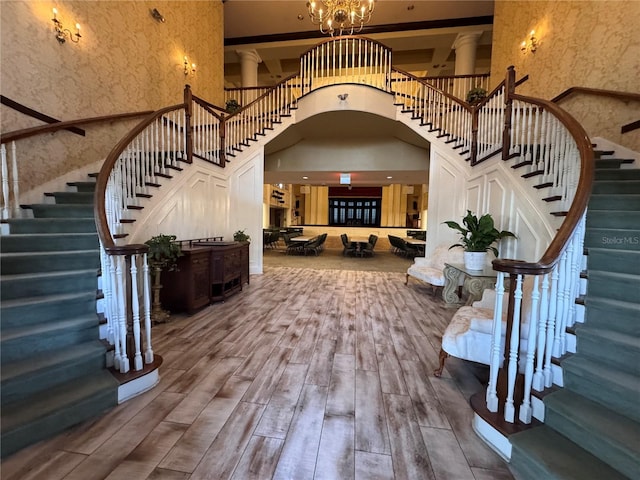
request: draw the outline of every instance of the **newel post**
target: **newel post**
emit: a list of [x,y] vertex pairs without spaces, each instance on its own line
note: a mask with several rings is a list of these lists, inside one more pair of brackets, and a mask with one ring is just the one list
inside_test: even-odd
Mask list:
[[220,153],[219,157],[220,161],[220,165],[223,169],[226,165],[226,143],[225,139],[226,135],[226,122],[227,116],[223,114],[220,120],[220,127],[219,131],[220,139]]
[[511,132],[512,104],[512,100],[511,95],[515,93],[515,70],[514,66],[508,66],[505,82],[505,105],[504,124],[502,144],[502,160],[508,160],[509,156]]
[[186,84],[184,90],[185,119],[185,142],[187,158],[187,162],[192,163],[193,159],[193,140],[192,136],[193,128],[191,120],[193,110],[192,93],[190,85]]
[[472,166],[476,164],[477,159],[478,143],[478,134],[479,118],[479,114],[480,108],[473,106],[471,107],[472,117],[472,130],[470,154],[470,163]]

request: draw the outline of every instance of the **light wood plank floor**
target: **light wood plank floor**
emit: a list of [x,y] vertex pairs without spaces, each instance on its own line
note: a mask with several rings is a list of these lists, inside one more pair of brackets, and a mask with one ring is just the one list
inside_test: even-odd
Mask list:
[[415,281],[404,287],[404,274],[396,273],[269,267],[238,295],[189,317],[176,318],[170,323],[154,327],[155,351],[164,357],[159,386],[111,410],[96,421],[85,423],[51,440],[30,447],[1,462],[3,480],[54,479],[206,479],[320,479],[337,480],[410,479],[465,480],[512,479],[505,463],[476,436],[471,427],[470,395],[482,387],[466,363],[451,358],[441,379],[433,376],[441,334],[455,310],[445,308],[441,298],[432,296],[429,288]]

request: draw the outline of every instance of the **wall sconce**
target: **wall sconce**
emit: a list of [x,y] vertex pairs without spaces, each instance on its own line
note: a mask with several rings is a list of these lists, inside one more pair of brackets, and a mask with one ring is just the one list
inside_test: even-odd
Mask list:
[[539,43],[536,37],[535,36],[535,32],[536,31],[532,30],[529,35],[529,41],[524,40],[521,44],[521,49],[522,53],[526,53],[528,51],[533,52],[534,54],[537,49]]
[[154,19],[160,23],[165,23],[165,19],[163,15],[155,8],[151,10],[150,11],[151,15]]
[[61,44],[65,43],[68,38],[74,43],[78,43],[81,37],[80,30],[80,23],[75,23],[76,33],[72,34],[69,29],[65,29],[60,19],[57,18],[58,12],[56,8],[53,8],[53,16],[52,20],[54,24],[54,28],[56,40]]
[[189,64],[187,56],[184,56],[184,72],[185,76],[190,75],[194,75],[196,72],[196,64],[194,63]]

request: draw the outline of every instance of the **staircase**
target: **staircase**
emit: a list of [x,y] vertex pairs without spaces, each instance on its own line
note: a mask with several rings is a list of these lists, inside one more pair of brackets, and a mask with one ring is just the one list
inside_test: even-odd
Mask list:
[[588,254],[587,263],[588,286],[585,299],[586,315],[585,323],[576,328],[577,352],[562,362],[564,388],[544,397],[546,424],[508,437],[512,445],[511,468],[518,479],[605,479],[640,478],[640,173],[640,169],[631,170],[618,168],[628,161],[600,157],[596,162],[595,181],[588,209],[585,245]]
[[0,275],[1,323],[0,327],[1,391],[1,456],[5,457],[30,444],[52,436],[73,425],[95,416],[117,404],[118,383],[105,367],[106,348],[99,339],[99,321],[96,312],[97,275],[100,263],[98,243],[93,211],[93,193],[95,182],[70,183],[77,191],[53,193],[55,203],[30,205],[34,218],[8,220],[11,234],[1,236]]

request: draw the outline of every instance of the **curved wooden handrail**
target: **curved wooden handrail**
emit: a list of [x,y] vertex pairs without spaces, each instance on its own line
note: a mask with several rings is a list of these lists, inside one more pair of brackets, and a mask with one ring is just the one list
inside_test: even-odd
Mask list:
[[378,41],[365,36],[357,35],[341,35],[343,36],[331,37],[326,39],[318,43],[312,47],[308,49],[301,54],[299,58],[303,57],[319,47],[320,45],[333,42],[344,40],[355,39],[359,39],[364,40],[368,42],[376,44],[382,47],[388,51],[392,51],[391,48]]
[[116,144],[107,157],[100,171],[96,180],[94,210],[94,216],[99,237],[106,252],[108,252],[116,247],[114,240],[110,232],[106,216],[105,203],[105,196],[107,183],[111,172],[120,155],[136,136],[155,120],[168,112],[185,108],[185,104],[182,103],[161,109],[151,113]]
[[452,100],[460,105],[469,111],[472,111],[472,107],[467,103],[450,94],[449,94],[438,88],[430,84],[416,76],[409,73],[396,67],[392,67],[392,71],[400,73],[407,76],[431,89],[436,91],[440,93],[444,96]]
[[505,88],[506,82],[505,80],[502,80],[487,96],[477,103],[473,105],[472,105],[466,102],[470,107],[476,110],[480,110],[480,108],[490,101],[491,98],[497,94],[500,89]]
[[491,77],[489,73],[485,74],[474,74],[456,75],[434,76],[429,76],[420,77],[418,78],[426,80],[443,79],[450,79],[473,78],[486,78]]
[[5,133],[0,136],[0,143],[6,143],[37,135],[55,132],[62,129],[83,125],[120,120],[124,120],[147,115],[154,112],[151,110],[146,111],[133,112],[86,118],[59,122],[52,124],[27,128]]
[[573,117],[550,101],[513,94],[508,97],[513,100],[518,100],[537,105],[552,113],[569,131],[575,140],[581,157],[580,176],[575,195],[566,217],[553,239],[538,262],[530,262],[508,259],[495,259],[492,263],[495,270],[514,274],[539,275],[549,273],[557,262],[566,244],[571,237],[587,206],[591,192],[594,174],[594,155],[590,139],[584,129]]
[[614,98],[625,101],[640,101],[640,94],[636,93],[615,91],[613,90],[599,89],[575,86],[567,89],[552,99],[550,102],[557,103],[570,96],[577,93]]
[[[0,104],[12,109],[20,113],[44,122],[50,124],[59,123],[61,120],[45,114],[7,97],[3,95],[0,95]],[[73,133],[81,136],[85,136],[85,131],[77,127],[68,127],[67,130]]]

